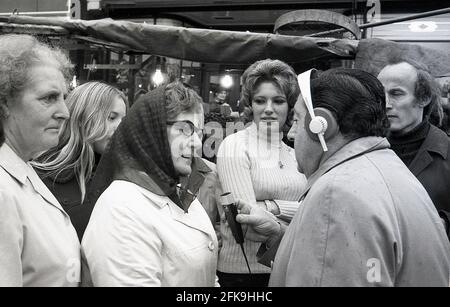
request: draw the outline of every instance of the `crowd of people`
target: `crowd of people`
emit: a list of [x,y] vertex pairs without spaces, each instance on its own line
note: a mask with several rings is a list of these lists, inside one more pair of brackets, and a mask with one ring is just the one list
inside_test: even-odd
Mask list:
[[[71,64],[64,52],[28,35],[7,34],[0,36],[0,286],[160,286],[183,287],[350,286],[448,286],[450,275],[450,199],[450,138],[440,127],[443,116],[439,86],[424,65],[408,58],[394,58],[375,76],[362,70],[337,68],[319,72],[310,70],[299,75],[287,64],[279,60],[265,59],[251,64],[243,74],[240,102],[245,108],[249,123],[246,128],[225,138],[219,147],[216,164],[203,159],[204,102],[192,87],[179,81],[164,84],[141,96],[129,108],[127,98],[116,87],[100,82],[87,82],[69,92],[67,85],[71,77]],[[240,210],[236,220],[242,225],[245,237],[242,251],[227,219],[220,195],[229,192]],[[294,149],[283,142],[286,130]]]

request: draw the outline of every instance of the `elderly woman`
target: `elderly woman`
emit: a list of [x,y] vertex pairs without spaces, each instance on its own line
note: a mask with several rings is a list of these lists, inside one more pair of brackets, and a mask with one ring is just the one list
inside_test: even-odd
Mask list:
[[96,203],[83,237],[82,248],[89,271],[90,278],[94,286],[214,286],[216,282],[216,268],[218,247],[216,234],[206,212],[195,196],[196,192],[189,179],[192,171],[195,153],[201,148],[201,132],[203,128],[203,117],[202,100],[193,89],[187,88],[178,81],[156,89],[140,98],[133,106],[115,133],[111,142],[111,146],[102,157],[91,186],[85,204],[87,209]]
[[70,116],[64,100],[67,90],[67,80],[69,79],[70,63],[67,57],[60,51],[52,48],[27,35],[1,35],[0,40],[0,114],[4,125],[5,141],[0,148],[0,286],[77,286],[79,281],[80,263],[79,242],[69,217],[57,200],[40,179],[29,163],[30,160],[58,144],[58,135],[64,122]]
[[81,237],[80,229],[84,228],[82,221],[79,214],[81,204],[85,198],[87,186],[93,175],[94,170],[106,148],[114,132],[123,118],[126,114],[127,100],[124,94],[116,88],[107,84],[95,81],[86,83],[75,88],[68,96],[66,100],[70,115],[70,119],[63,124],[58,146],[42,155],[33,165],[45,183],[71,217],[73,224],[79,233],[80,241]]
[[[290,221],[299,206],[298,201],[306,185],[306,180],[304,175],[297,171],[297,166],[294,150],[282,142],[284,128],[288,119],[288,115],[294,106],[300,91],[298,86],[296,74],[290,66],[278,60],[266,59],[253,64],[243,73],[243,86],[241,94],[241,103],[251,108],[253,120],[251,125],[235,134],[228,136],[220,145],[217,160],[217,170],[224,192],[230,192],[236,200],[241,199],[255,206],[259,206],[278,216],[281,220]],[[223,212],[219,206],[221,221],[220,233],[223,241],[223,245],[219,253],[218,270],[219,281],[222,286],[267,286],[270,274],[270,269],[258,263],[256,257],[259,244],[252,242],[244,242],[244,248],[248,258],[252,274],[249,273],[246,263],[239,246],[235,241],[224,217]]]

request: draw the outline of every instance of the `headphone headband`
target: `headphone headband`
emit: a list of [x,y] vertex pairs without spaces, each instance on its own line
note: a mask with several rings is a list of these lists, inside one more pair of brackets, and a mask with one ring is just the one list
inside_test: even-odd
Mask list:
[[[311,69],[307,71],[298,75],[298,82],[303,100],[307,108],[310,119],[308,119],[307,127],[305,126],[309,135],[315,140],[318,138],[324,152],[328,151],[328,149],[325,140],[325,133],[327,133],[327,137],[334,134],[337,130],[337,126],[333,117],[329,111],[323,108],[317,108],[321,110],[320,115],[316,117],[314,112],[314,108],[312,102],[310,82],[311,84],[311,74],[316,72],[316,69]],[[332,123],[330,128],[330,123]]]
[[315,73],[316,69],[311,69],[298,75],[298,82],[300,90],[302,96],[309,113],[312,119],[316,118],[315,117],[313,110],[313,106],[312,102],[310,85],[311,75],[314,70]]

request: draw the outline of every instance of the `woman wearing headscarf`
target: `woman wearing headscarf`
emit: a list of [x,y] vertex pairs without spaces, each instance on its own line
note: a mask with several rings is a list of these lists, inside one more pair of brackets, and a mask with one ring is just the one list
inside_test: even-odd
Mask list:
[[111,146],[102,158],[94,178],[85,204],[87,209],[95,205],[82,241],[82,248],[85,261],[89,270],[86,273],[94,286],[214,286],[216,282],[217,238],[212,225],[203,207],[195,198],[197,184],[189,179],[192,171],[196,153],[201,147],[201,132],[203,128],[203,118],[202,101],[193,89],[186,87],[178,81],[156,89],[140,98],[133,106],[116,131],[111,142]]
[[80,268],[80,253],[79,242],[69,217],[57,200],[40,179],[29,162],[41,153],[46,151],[58,144],[58,136],[64,121],[68,119],[69,113],[64,101],[70,76],[70,63],[67,57],[60,51],[40,42],[31,35],[0,35],[0,116],[3,122],[5,141],[0,148],[0,286],[77,286],[79,282]]
[[71,216],[72,222],[77,231],[81,241],[80,227],[80,221],[76,212],[85,198],[87,188],[101,156],[104,152],[120,122],[126,114],[127,100],[124,94],[113,86],[97,81],[83,83],[68,94],[66,102],[71,117],[63,124],[58,146],[45,153],[32,164],[44,182],[61,204],[67,213]]

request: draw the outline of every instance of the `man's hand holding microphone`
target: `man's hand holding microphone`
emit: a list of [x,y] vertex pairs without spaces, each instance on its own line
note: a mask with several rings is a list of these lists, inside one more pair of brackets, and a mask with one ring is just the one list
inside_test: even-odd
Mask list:
[[285,226],[281,224],[273,214],[257,206],[253,206],[243,200],[239,200],[236,202],[239,212],[235,220],[241,224],[246,239],[258,242],[265,242],[267,247],[271,247],[273,243],[277,241],[283,234],[285,230]]

